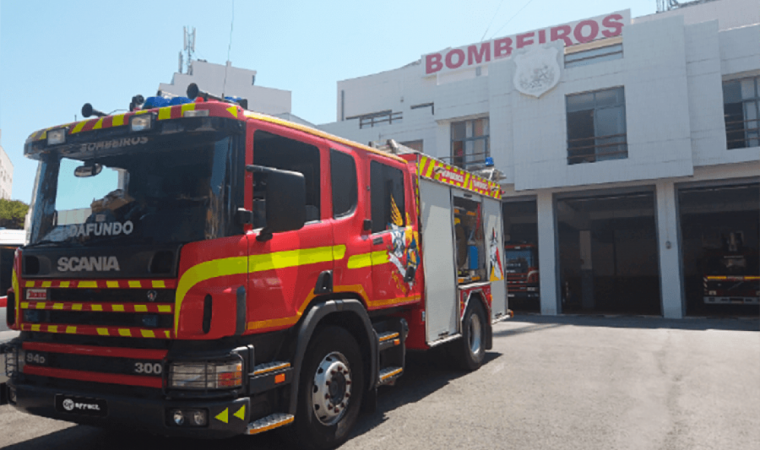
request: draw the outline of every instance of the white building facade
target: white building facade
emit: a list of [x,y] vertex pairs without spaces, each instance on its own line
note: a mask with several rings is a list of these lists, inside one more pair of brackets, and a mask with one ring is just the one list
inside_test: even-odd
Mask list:
[[200,60],[193,60],[187,73],[175,73],[170,84],[161,83],[159,88],[162,92],[171,94],[175,96],[186,96],[187,87],[192,83],[197,84],[200,90],[216,95],[235,96],[247,99],[249,110],[277,116],[291,114],[291,91],[264,87],[255,85],[257,71],[235,67],[229,62],[225,65],[215,64]]
[[[9,157],[1,145],[0,146],[0,198],[10,200],[12,194],[13,170],[13,165]],[[0,131],[0,138],[1,136],[1,129]]]
[[418,61],[396,70],[338,82],[338,121],[319,127],[328,132],[364,143],[392,139],[465,168],[481,165],[488,156],[503,174],[505,235],[513,241],[537,244],[541,296],[534,308],[544,314],[592,311],[657,315],[670,318],[717,313],[757,314],[753,308],[705,305],[702,280],[714,255],[731,235],[753,256],[758,248],[760,165],[760,4],[759,0],[715,0],[633,19],[627,10],[425,55]]

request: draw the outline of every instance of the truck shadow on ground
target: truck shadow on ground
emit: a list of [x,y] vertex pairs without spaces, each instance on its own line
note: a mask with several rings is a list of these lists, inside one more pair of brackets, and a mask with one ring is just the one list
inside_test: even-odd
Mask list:
[[[287,442],[276,432],[270,432],[255,436],[241,436],[225,440],[217,441],[198,439],[167,438],[134,431],[114,430],[105,430],[87,426],[74,426],[2,448],[5,450],[46,450],[52,448],[66,450],[133,450],[143,448],[180,448],[184,450],[209,450],[210,447],[228,450],[247,449],[267,450],[292,449],[297,448]],[[436,348],[426,352],[409,352],[405,373],[397,382],[395,387],[381,387],[378,395],[377,408],[374,412],[361,414],[349,439],[363,434],[382,424],[387,418],[388,413],[404,405],[416,402],[432,394],[456,379],[468,374],[455,368],[444,349]],[[486,352],[484,366],[502,355],[496,352]],[[28,415],[30,425],[38,419]],[[290,430],[286,427],[280,430],[286,433]]]
[[494,337],[498,337],[537,331],[545,329],[566,326],[580,326],[618,328],[663,329],[693,330],[697,331],[712,330],[760,331],[760,318],[700,318],[666,319],[660,317],[648,316],[618,315],[567,315],[547,316],[537,315],[517,315],[506,323],[517,326],[524,325],[526,327],[516,328],[512,326],[508,329],[494,328]]

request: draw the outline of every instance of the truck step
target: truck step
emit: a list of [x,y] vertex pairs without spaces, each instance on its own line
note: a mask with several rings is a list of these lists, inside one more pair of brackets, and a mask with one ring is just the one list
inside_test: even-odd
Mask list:
[[249,424],[246,433],[249,435],[257,434],[290,424],[294,421],[294,415],[283,413],[275,413],[255,421]]
[[382,333],[378,337],[379,347],[379,351],[383,351],[389,348],[395,347],[401,343],[400,336],[399,332],[391,331]]
[[397,380],[403,373],[403,368],[399,367],[388,367],[380,370],[378,380],[378,385],[386,385],[391,384]]
[[290,367],[290,362],[271,362],[259,364],[255,366],[253,371],[253,375],[256,376],[280,370],[286,369]]

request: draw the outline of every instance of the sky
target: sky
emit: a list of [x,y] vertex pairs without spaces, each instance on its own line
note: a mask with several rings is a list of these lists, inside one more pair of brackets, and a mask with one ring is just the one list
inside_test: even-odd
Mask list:
[[234,66],[257,71],[256,85],[292,91],[292,113],[317,125],[336,121],[337,81],[399,68],[431,52],[628,9],[632,18],[655,13],[657,0],[568,1],[564,0],[480,0],[473,2],[446,0],[386,0],[381,2],[292,0],[271,1],[245,0],[136,0],[115,2],[82,0],[0,0],[0,142],[14,165],[12,198],[30,203],[37,162],[23,158],[23,145],[27,137],[37,130],[82,119],[81,108],[85,102],[106,113],[126,109],[135,94],[154,95],[160,83],[169,83],[178,68],[178,54],[183,48],[183,26],[196,28],[196,58],[219,64],[229,60]]

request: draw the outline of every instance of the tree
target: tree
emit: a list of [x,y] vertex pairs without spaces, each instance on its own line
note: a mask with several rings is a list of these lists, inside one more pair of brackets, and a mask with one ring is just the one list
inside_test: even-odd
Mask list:
[[29,205],[19,200],[12,200],[0,199],[0,226],[9,229],[23,229],[25,217],[29,209]]

